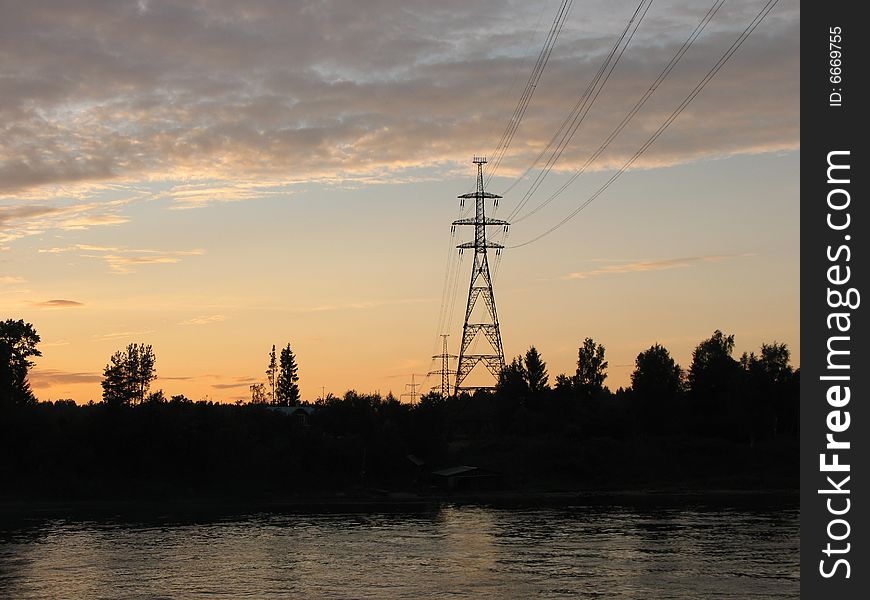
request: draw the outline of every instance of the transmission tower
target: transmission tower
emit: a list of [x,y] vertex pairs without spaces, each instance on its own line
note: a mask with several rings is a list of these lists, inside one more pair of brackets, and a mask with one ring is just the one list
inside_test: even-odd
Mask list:
[[[486,241],[487,226],[503,226],[506,232],[509,225],[507,221],[485,217],[485,199],[493,199],[496,207],[501,196],[484,191],[482,167],[487,162],[485,157],[474,157],[473,163],[477,165],[477,188],[475,192],[458,196],[463,207],[466,199],[475,199],[475,217],[455,220],[452,225],[474,225],[474,241],[461,244],[456,247],[462,252],[466,249],[474,249],[474,256],[463,328],[463,333],[456,374],[455,392],[480,388],[489,389],[495,386],[463,386],[465,380],[477,364],[482,362],[495,380],[497,381],[504,366],[504,354],[487,255],[487,248],[493,249],[499,254],[504,245]],[[477,302],[482,297],[485,304],[485,313],[480,318],[480,322],[469,322]],[[488,343],[489,348],[482,352],[476,352],[472,344],[481,332]]]
[[410,397],[412,404],[416,404],[419,393],[417,389],[421,384],[415,382],[415,374],[411,373],[411,383],[405,384],[405,388],[410,390],[400,395],[400,398]]
[[441,393],[442,397],[447,398],[450,394],[450,376],[458,371],[449,369],[449,360],[457,358],[457,355],[449,355],[447,342],[448,334],[442,334],[442,353],[439,355],[434,355],[432,359],[441,359],[441,369],[429,372],[429,375],[441,375]]

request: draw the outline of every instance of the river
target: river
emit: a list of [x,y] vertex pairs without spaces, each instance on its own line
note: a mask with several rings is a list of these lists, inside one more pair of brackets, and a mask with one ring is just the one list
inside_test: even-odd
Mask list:
[[586,506],[526,509],[446,505],[424,511],[351,513],[321,512],[258,513],[196,520],[167,517],[131,518],[28,518],[0,524],[0,597],[18,600],[150,599],[349,598],[616,598],[620,599],[799,598],[799,521],[797,508],[657,507]]

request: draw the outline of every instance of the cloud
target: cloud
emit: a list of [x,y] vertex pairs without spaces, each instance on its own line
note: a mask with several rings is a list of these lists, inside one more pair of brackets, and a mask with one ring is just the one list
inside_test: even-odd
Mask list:
[[180,262],[184,257],[204,255],[205,251],[201,249],[182,251],[159,250],[153,249],[132,249],[128,248],[79,244],[74,246],[64,247],[56,247],[41,249],[37,252],[55,254],[74,252],[82,257],[100,259],[104,261],[114,273],[127,274],[134,272],[136,266],[160,264],[174,264]]
[[238,181],[211,181],[207,182],[186,183],[173,186],[158,197],[171,198],[173,203],[172,208],[177,210],[199,208],[214,203],[238,202],[264,198],[271,196],[286,196],[294,192],[288,187],[295,182],[287,181],[264,182]]
[[96,334],[91,336],[97,341],[115,340],[121,338],[135,338],[139,336],[146,335],[154,332],[154,330],[139,330],[135,331],[115,332],[103,334]]
[[6,285],[9,284],[15,284],[26,283],[26,280],[24,278],[16,276],[0,276],[0,284]]
[[42,308],[62,308],[81,307],[85,305],[80,302],[71,300],[61,299],[55,299],[39,302],[35,302],[31,303],[32,306]]
[[65,220],[60,223],[60,229],[86,229],[93,226],[100,225],[111,225],[127,223],[130,219],[121,215],[111,214],[98,214],[96,215],[85,215]]
[[201,316],[197,317],[184,321],[177,323],[180,325],[202,325],[225,321],[229,318],[224,315],[217,314],[213,315]]
[[15,206],[11,207],[0,207],[0,227],[8,227],[13,222],[17,220],[37,217],[41,217],[58,212],[60,209],[54,207],[44,206]]
[[739,255],[714,255],[646,261],[639,261],[602,267],[586,271],[573,272],[560,277],[564,280],[586,279],[594,276],[666,270],[678,268],[686,268],[701,263],[723,261],[739,257],[750,256],[747,254]]
[[229,383],[216,383],[211,385],[212,388],[217,389],[247,388],[258,381],[255,377],[236,377],[231,379]]
[[40,343],[40,347],[44,348],[49,347],[60,347],[70,345],[71,342],[67,340],[58,340],[51,342],[46,342],[44,341]]
[[154,252],[156,253],[141,256],[128,254],[121,255],[115,254],[106,254],[101,257],[109,266],[112,271],[121,274],[128,274],[135,271],[134,267],[143,265],[166,264],[174,264],[180,262],[184,256],[202,255],[205,251],[197,250],[193,251],[171,252]]
[[[483,144],[491,147],[510,116],[521,83],[544,36],[530,30],[541,9],[532,3],[484,1],[368,0],[364,7],[340,1],[279,3],[268,1],[191,3],[179,1],[148,3],[50,0],[6,6],[0,30],[4,95],[0,99],[0,192],[15,201],[19,194],[70,186],[102,185],[152,179],[225,182],[219,185],[174,189],[170,194],[180,208],[275,194],[278,184],[316,179],[365,181],[418,176],[421,169],[446,172],[465,167],[468,157]],[[692,105],[638,163],[639,168],[671,165],[706,157],[797,149],[799,145],[799,7],[781,3]],[[570,15],[503,166],[503,174],[518,174],[541,151],[593,75],[631,12],[631,4],[593,0]],[[582,163],[647,88],[707,9],[672,0],[655,4],[558,167],[568,169]],[[611,168],[624,162],[716,61],[757,10],[757,2],[738,0],[728,2],[645,109],[592,168]],[[93,213],[57,222],[68,228],[124,223],[124,215]],[[55,210],[51,207],[14,207],[10,210]]]
[[[26,193],[15,201],[22,203],[18,205],[0,206],[0,242],[8,242],[27,236],[40,234],[49,229],[80,230],[96,226],[116,225],[128,222],[128,218],[116,212],[131,199],[96,201],[97,200],[84,201],[80,198],[66,199],[65,204],[53,206],[34,204],[32,198],[28,198]],[[64,188],[60,188],[47,195],[51,198],[54,194],[65,196],[70,192]]]
[[100,374],[85,372],[72,372],[54,369],[44,369],[36,368],[29,373],[29,381],[34,388],[45,388],[58,385],[81,384],[89,384],[99,382],[101,378]]

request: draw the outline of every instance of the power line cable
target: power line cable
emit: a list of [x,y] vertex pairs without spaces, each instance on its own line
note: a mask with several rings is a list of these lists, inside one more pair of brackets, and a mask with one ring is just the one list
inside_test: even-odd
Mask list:
[[587,160],[582,167],[544,201],[526,214],[511,219],[513,223],[517,223],[533,215],[543,208],[553,200],[575,181],[607,148],[642,108],[664,81],[724,4],[726,0],[717,0],[711,7],[686,40],[654,81],[623,119],[591,156]]
[[507,125],[492,155],[493,159],[487,173],[486,179],[488,183],[497,170],[518,129],[551,55],[557,39],[562,30],[574,0],[562,0],[558,11],[521,96]]
[[554,226],[528,241],[509,247],[513,249],[523,247],[535,242],[555,231],[572,219],[596,199],[614,182],[645,152],[683,111],[727,62],[753,32],[780,0],[769,0],[761,10],[704,77],[681,103],[630,159],[603,185],[582,204]]
[[582,124],[616,67],[652,4],[652,0],[641,0],[631,18],[590,85],[575,105],[554,137],[526,173],[528,173],[553,144],[556,138],[560,138],[556,146],[551,152],[543,169],[539,171],[528,190],[518,204],[509,215],[508,220],[517,214],[540,187]]

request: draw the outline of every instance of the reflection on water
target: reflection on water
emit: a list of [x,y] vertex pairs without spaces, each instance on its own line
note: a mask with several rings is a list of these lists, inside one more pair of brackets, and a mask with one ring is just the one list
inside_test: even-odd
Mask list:
[[0,596],[19,599],[292,598],[518,598],[541,597],[654,599],[675,598],[798,598],[799,538],[797,510],[764,511],[698,509],[642,510],[618,507],[579,507],[526,510],[452,506],[423,514],[260,514],[202,523],[50,520],[0,528]]

